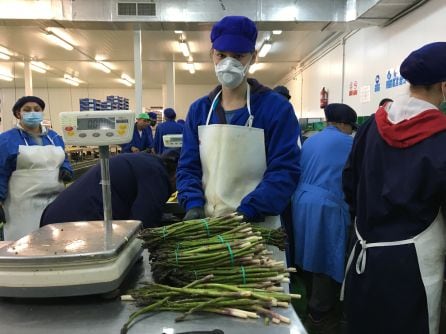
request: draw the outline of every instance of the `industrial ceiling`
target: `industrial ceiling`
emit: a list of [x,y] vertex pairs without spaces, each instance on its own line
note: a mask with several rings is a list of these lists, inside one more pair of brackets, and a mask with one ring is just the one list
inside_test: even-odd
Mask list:
[[[10,58],[0,60],[0,80],[5,75],[12,81],[0,81],[0,87],[24,87],[24,62],[38,61],[47,66],[45,73],[32,72],[33,87],[68,87],[63,75],[68,75],[79,79],[79,87],[106,88],[123,87],[122,73],[134,78],[133,36],[135,30],[142,30],[142,49],[143,89],[159,88],[166,83],[166,68],[175,64],[175,83],[192,85],[211,84],[216,82],[214,71],[209,55],[210,46],[209,33],[213,23],[226,15],[246,15],[256,22],[259,30],[258,49],[267,41],[271,42],[271,50],[265,57],[259,58],[255,77],[265,84],[273,85],[295,68],[302,65],[323,46],[357,29],[387,25],[427,1],[413,0],[273,0],[154,0],[150,1],[134,0],[23,0],[21,1],[0,1],[0,58]],[[67,50],[51,42],[48,35],[57,35],[68,43],[73,50]],[[180,38],[187,42],[191,58],[185,57],[178,46]],[[188,60],[194,63],[195,74],[188,72]],[[273,30],[282,30],[281,34],[272,34]]]

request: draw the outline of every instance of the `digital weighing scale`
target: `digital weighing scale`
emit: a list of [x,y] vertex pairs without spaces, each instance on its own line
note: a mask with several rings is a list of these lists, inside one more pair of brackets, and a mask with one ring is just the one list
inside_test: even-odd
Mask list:
[[134,220],[113,221],[112,216],[109,165],[109,145],[126,143],[131,140],[133,134],[135,115],[132,111],[111,111],[77,112],[61,112],[60,117],[65,144],[99,146],[102,181],[101,179],[104,208],[104,221],[82,221],[47,225],[14,242],[10,241],[0,242],[0,297],[59,297],[105,293],[117,289],[124,279],[128,271],[140,256],[142,249],[140,240],[136,238],[142,222]]

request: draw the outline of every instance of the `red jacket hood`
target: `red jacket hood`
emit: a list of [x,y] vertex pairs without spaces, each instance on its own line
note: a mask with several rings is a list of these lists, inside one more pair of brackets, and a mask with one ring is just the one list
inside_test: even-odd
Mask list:
[[429,109],[424,111],[416,116],[398,123],[394,124],[389,121],[387,111],[382,107],[378,109],[375,115],[376,124],[380,135],[388,145],[397,148],[405,148],[410,147],[439,132],[446,131],[446,116],[437,109]]

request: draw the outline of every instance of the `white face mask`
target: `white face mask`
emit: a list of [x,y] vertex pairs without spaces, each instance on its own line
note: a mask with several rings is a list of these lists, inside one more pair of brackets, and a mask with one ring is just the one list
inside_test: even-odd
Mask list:
[[242,82],[247,72],[250,65],[251,57],[248,63],[244,66],[237,60],[231,57],[227,57],[222,60],[215,66],[215,70],[218,81],[224,86],[232,89],[238,87]]

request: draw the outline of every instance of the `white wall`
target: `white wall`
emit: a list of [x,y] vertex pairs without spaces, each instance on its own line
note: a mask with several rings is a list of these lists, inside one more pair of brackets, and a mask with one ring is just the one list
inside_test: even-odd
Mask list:
[[[323,110],[319,108],[319,93],[324,85],[329,91],[329,103],[342,102],[350,105],[357,111],[358,115],[369,115],[375,112],[379,101],[385,97],[396,98],[408,92],[408,84],[389,89],[385,88],[386,73],[390,69],[398,70],[401,63],[410,52],[428,43],[438,41],[446,41],[444,33],[446,29],[446,2],[442,0],[431,0],[424,5],[387,27],[374,27],[363,29],[345,40],[345,50],[339,45],[300,73],[293,75],[297,77],[302,76],[303,84],[301,88],[291,79],[284,83],[290,90],[291,95],[297,97],[297,103],[293,103],[298,117],[324,117]],[[349,96],[349,84],[355,80],[358,84],[358,90],[363,86],[370,86],[370,102],[361,102],[359,93],[355,96]],[[381,88],[380,92],[374,93],[375,75],[380,74]],[[345,64],[343,68],[342,59],[345,51]],[[344,70],[344,80],[341,79]],[[344,91],[343,96],[341,92],[343,87]]]
[[[115,95],[129,98],[130,111],[134,109],[134,90],[130,88],[114,89],[69,88],[33,88],[33,95],[41,97],[45,101],[46,105],[44,118],[51,120],[54,129],[60,133],[60,127],[58,114],[63,111],[72,111],[79,110],[79,98],[93,98],[103,100],[109,95]],[[177,118],[185,118],[191,103],[198,98],[209,93],[213,86],[201,85],[192,86],[184,85],[176,85],[176,97],[175,108],[177,112]],[[0,126],[0,131],[4,131],[14,126],[16,122],[11,110],[16,100],[25,94],[23,88],[5,88],[0,90],[1,108],[2,122]],[[162,89],[143,89],[142,106],[148,108],[153,106],[172,107],[170,106],[163,106]]]

